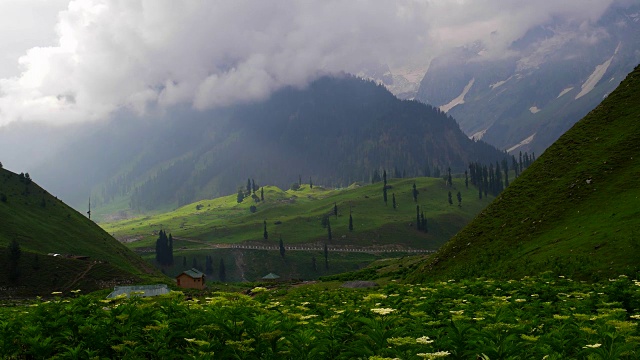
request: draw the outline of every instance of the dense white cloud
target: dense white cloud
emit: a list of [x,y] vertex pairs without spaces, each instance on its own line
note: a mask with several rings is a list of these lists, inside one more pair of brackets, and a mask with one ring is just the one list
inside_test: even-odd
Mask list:
[[[485,41],[490,52],[499,53],[533,26],[559,16],[578,23],[596,20],[613,0],[472,0],[339,1],[335,0],[303,1],[285,0],[278,1],[134,0],[81,0],[68,2],[61,9],[61,1],[26,0],[0,0],[0,7],[9,4],[15,10],[20,2],[25,9],[42,9],[42,22],[28,26],[27,36],[20,41],[22,34],[0,35],[0,43],[14,39],[15,44],[8,53],[13,57],[19,49],[23,55],[13,60],[19,67],[12,73],[0,73],[0,126],[14,120],[48,120],[58,122],[78,121],[106,117],[114,110],[125,107],[141,113],[150,108],[186,103],[201,109],[264,98],[276,89],[286,85],[303,86],[319,74],[343,70],[356,72],[369,64],[385,63],[395,67],[424,63],[440,51],[476,40]],[[20,16],[34,20],[35,12],[13,11],[12,24],[21,24]],[[0,23],[6,23],[6,13],[0,12]],[[52,28],[52,16],[58,21]]]

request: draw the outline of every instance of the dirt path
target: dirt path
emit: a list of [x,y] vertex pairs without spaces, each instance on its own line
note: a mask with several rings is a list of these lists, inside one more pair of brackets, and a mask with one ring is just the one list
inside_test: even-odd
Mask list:
[[241,251],[234,251],[233,253],[234,255],[236,267],[237,267],[240,273],[241,280],[244,281],[249,281],[245,278],[244,267],[245,265],[243,257],[243,252]]
[[70,289],[79,281],[92,269],[95,264],[96,263],[91,262],[87,268],[80,274],[70,283],[69,284],[62,287],[62,291],[67,291]]

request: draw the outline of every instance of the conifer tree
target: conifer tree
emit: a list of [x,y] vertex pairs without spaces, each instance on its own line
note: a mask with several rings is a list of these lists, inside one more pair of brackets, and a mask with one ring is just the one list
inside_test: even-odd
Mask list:
[[252,179],[248,178],[246,188],[246,192],[247,194],[251,194],[251,188],[252,190],[251,184],[251,180]]
[[351,231],[352,232],[354,228],[353,225],[353,220],[351,211],[350,209],[349,220],[349,231]]
[[264,201],[264,190],[262,186],[261,189],[261,196],[260,194],[261,201]]
[[415,202],[417,203],[418,194],[419,194],[418,190],[417,190],[415,182],[413,184],[412,194],[414,201]]
[[205,258],[205,274],[210,275],[213,273],[213,261],[212,256],[208,255],[206,255]]
[[373,184],[378,182],[381,181],[380,175],[377,169],[374,169],[373,175],[372,175],[371,179],[371,183]]
[[396,204],[397,206],[396,202],[395,193],[392,193],[392,206],[395,211],[396,208]]
[[244,194],[242,190],[240,189],[239,188],[237,195],[237,203],[242,203],[242,202],[244,198]]
[[284,248],[282,237],[280,237],[279,242],[279,249],[281,257],[284,258],[285,254],[285,246]]
[[387,189],[386,185],[383,189],[383,199],[386,206],[387,204]]
[[458,206],[461,207],[462,200],[462,196],[460,191],[458,191],[457,194]]
[[465,186],[468,190],[469,179],[468,178],[468,173],[466,169],[464,173],[465,175]]
[[451,187],[452,185],[452,178],[451,171],[450,167],[448,167],[447,182],[448,186]]
[[386,188],[387,184],[387,175],[386,170],[383,170],[383,180],[384,188]]
[[324,245],[324,251],[325,265],[325,269],[328,269],[328,248],[326,242]]
[[448,194],[448,201],[451,206],[453,204],[451,191],[449,191]]
[[257,188],[256,187],[255,180],[253,179],[251,179],[251,189],[253,194],[255,194]]
[[168,237],[168,250],[167,259],[167,264],[171,266],[174,264],[173,253],[173,240],[171,232]]
[[268,239],[267,224],[265,219],[263,223],[264,225],[263,237],[266,241]]
[[416,205],[416,225],[418,230],[420,230],[422,229],[421,225],[420,216],[420,206],[418,205]]
[[522,173],[523,169],[523,158],[521,150],[519,153],[519,165],[520,173]]
[[426,233],[428,233],[428,229],[427,220],[424,215],[424,212],[421,212],[421,229]]
[[337,218],[338,216],[338,208],[336,203],[334,202],[333,212],[335,217]]
[[226,278],[226,271],[223,258],[220,259],[219,270],[219,278],[221,282],[225,282]]

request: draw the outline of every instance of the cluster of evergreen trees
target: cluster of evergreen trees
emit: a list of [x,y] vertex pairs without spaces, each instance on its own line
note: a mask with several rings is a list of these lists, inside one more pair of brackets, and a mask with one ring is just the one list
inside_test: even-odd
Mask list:
[[[251,178],[248,178],[246,188],[238,188],[237,197],[237,202],[242,203],[246,197],[251,197],[256,203],[264,200],[264,189],[260,187],[256,184],[255,180]],[[257,192],[258,188],[261,191],[259,197],[256,192]],[[256,212],[257,208],[253,207],[252,212]]]
[[165,231],[161,230],[158,238],[155,245],[156,255],[156,259],[157,263],[163,266],[169,266],[173,265],[174,261],[173,254],[173,239],[171,234],[167,235]]
[[512,154],[511,161],[507,158],[503,159],[501,162],[491,163],[488,165],[475,162],[469,164],[469,179],[472,185],[479,189],[479,198],[485,197],[489,194],[496,196],[509,186],[509,174],[510,170],[514,171],[516,177],[518,177],[522,171],[529,167],[532,162],[535,161],[535,154],[530,155],[525,152],[524,155],[520,152],[518,161]]

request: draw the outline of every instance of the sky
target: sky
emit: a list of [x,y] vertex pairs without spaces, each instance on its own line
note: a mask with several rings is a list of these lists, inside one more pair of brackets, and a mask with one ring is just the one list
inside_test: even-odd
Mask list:
[[155,0],[0,0],[0,127],[16,121],[42,121],[57,124],[104,119],[122,108],[141,115],[178,104],[187,104],[199,110],[264,99],[283,86],[303,87],[320,75],[343,71],[356,73],[362,69],[385,63],[393,69],[427,64],[435,56],[451,48],[479,40],[487,46],[486,56],[502,56],[511,43],[532,27],[556,18],[587,24],[596,22],[613,0],[370,0],[267,1]]

